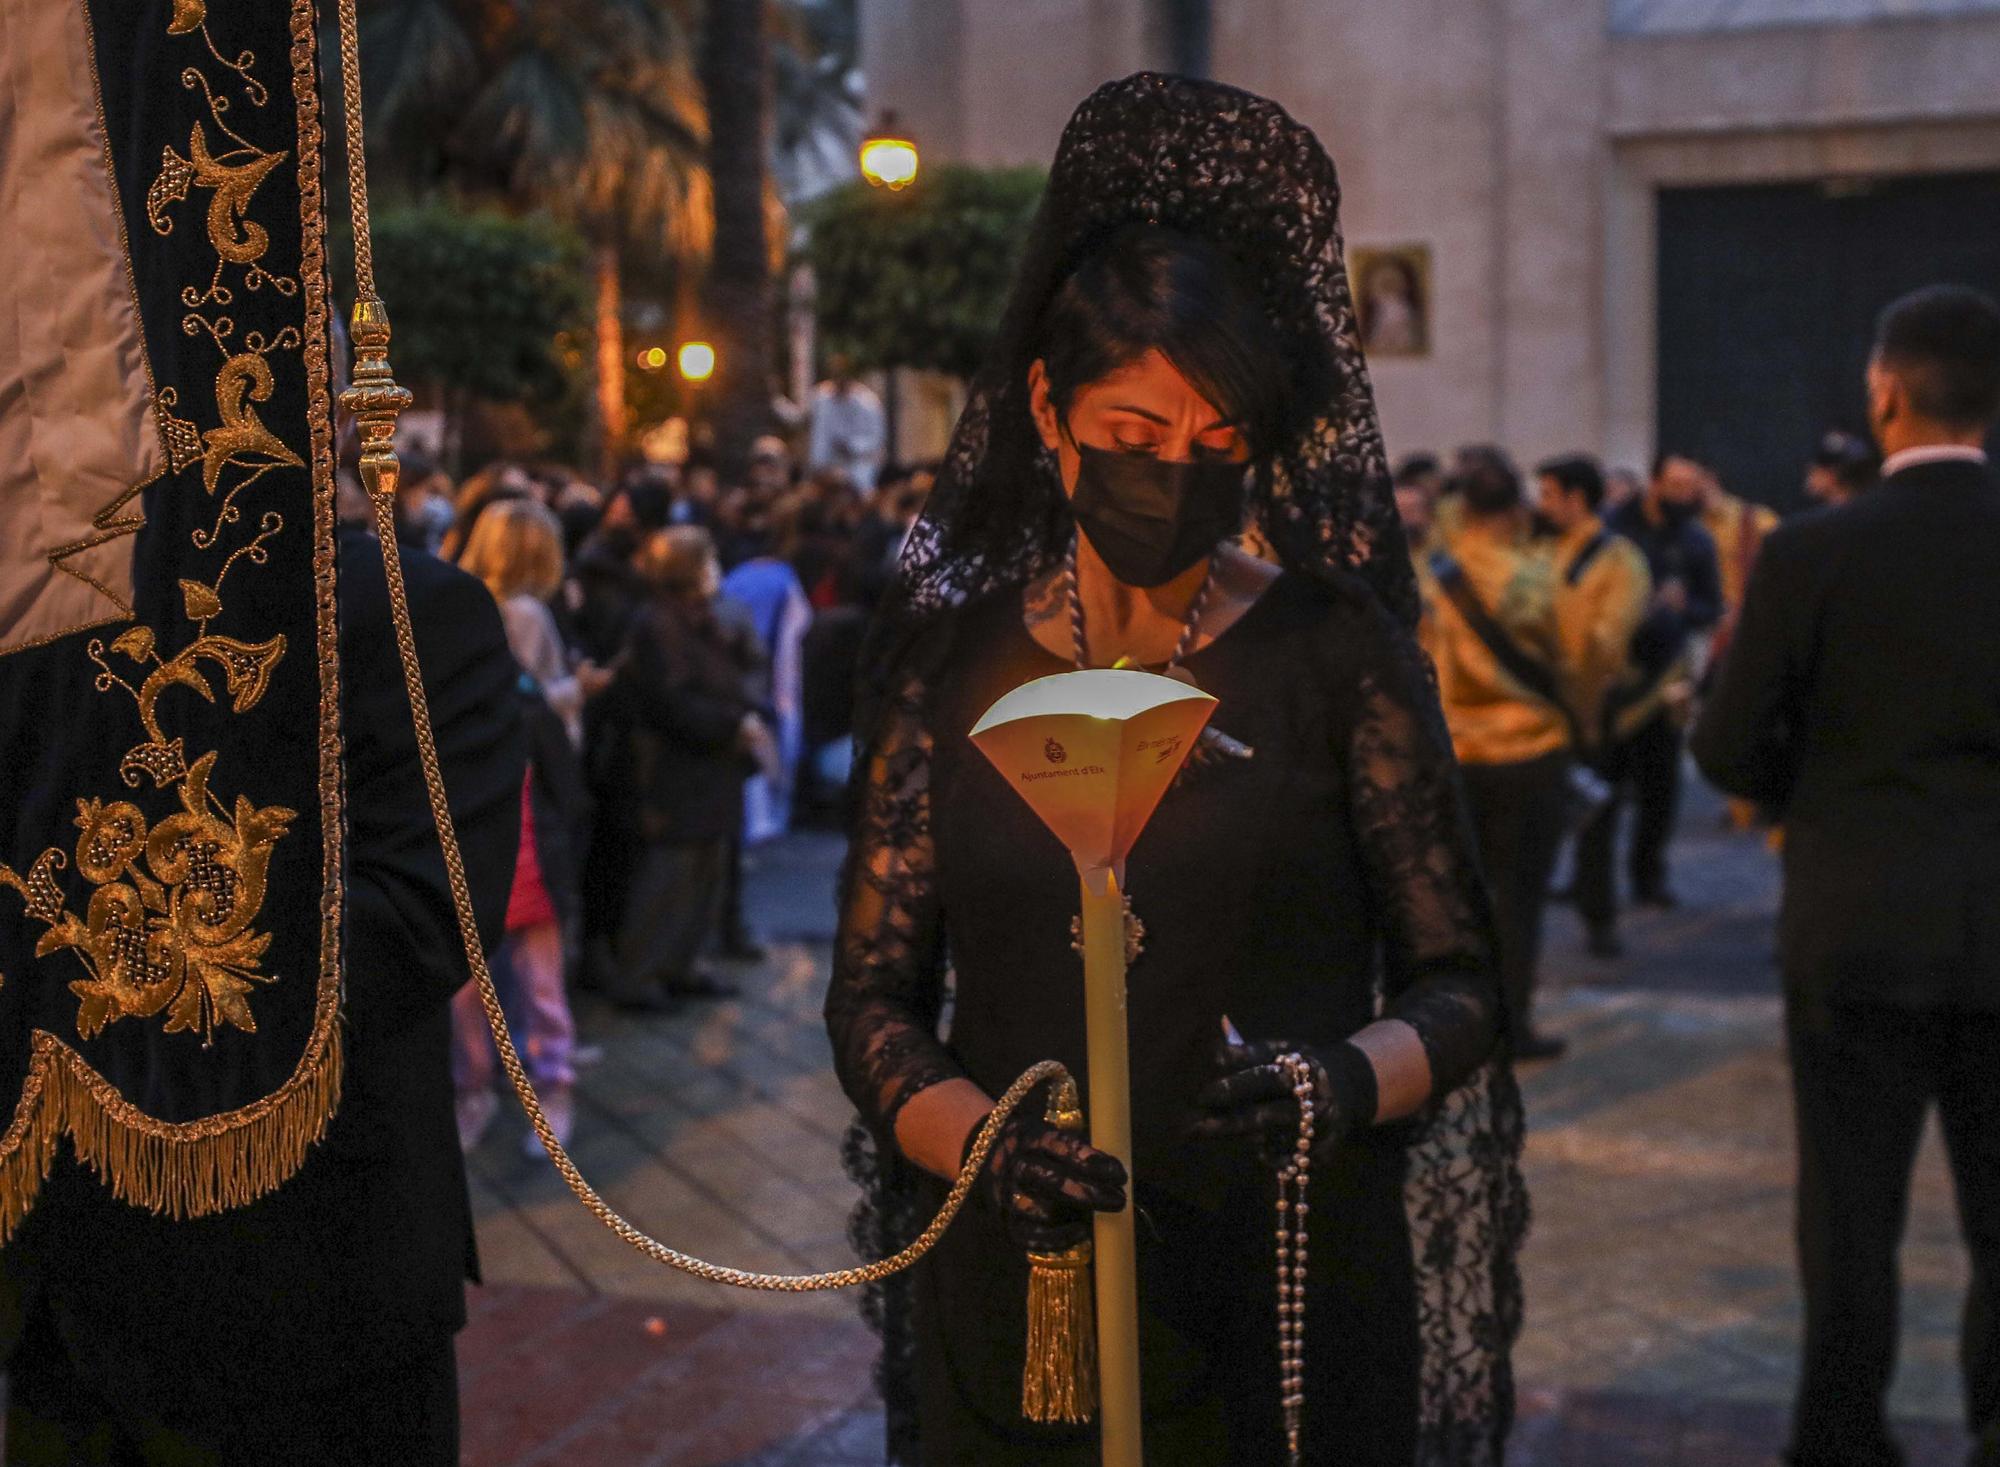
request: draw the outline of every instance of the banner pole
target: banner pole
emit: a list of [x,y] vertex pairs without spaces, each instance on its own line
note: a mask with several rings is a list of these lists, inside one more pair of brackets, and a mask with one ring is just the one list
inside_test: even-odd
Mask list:
[[[1117,1157],[1132,1172],[1126,976],[1126,917],[1119,875],[1108,867],[1082,872],[1081,940],[1084,948],[1090,1144]],[[1101,1460],[1105,1467],[1143,1467],[1133,1195],[1128,1182],[1126,1207],[1119,1213],[1097,1213],[1094,1222],[1095,1301],[1100,1388]]]

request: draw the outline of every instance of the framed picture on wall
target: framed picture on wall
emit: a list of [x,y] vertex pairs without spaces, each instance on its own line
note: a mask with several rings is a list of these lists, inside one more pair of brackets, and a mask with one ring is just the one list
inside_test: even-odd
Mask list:
[[1363,348],[1369,357],[1425,357],[1432,351],[1431,293],[1431,253],[1427,244],[1355,247],[1351,256],[1351,276]]

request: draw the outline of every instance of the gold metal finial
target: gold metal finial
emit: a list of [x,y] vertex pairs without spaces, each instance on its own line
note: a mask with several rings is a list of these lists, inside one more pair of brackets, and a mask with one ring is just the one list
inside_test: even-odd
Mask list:
[[1063,1075],[1051,1087],[1044,1118],[1046,1123],[1066,1131],[1082,1131],[1085,1123],[1079,1088],[1073,1078]]
[[360,436],[360,472],[365,488],[372,497],[393,497],[399,488],[400,464],[394,448],[396,418],[414,402],[411,391],[395,383],[387,355],[392,330],[386,309],[379,299],[365,298],[358,300],[351,317],[351,337],[354,353],[353,384],[341,394],[341,405],[355,418]]

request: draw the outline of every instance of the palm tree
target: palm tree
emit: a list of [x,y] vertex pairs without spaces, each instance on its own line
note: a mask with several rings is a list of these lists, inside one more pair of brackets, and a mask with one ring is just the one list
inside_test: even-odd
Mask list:
[[856,176],[858,150],[864,134],[861,74],[859,68],[859,19],[856,0],[788,0],[773,13],[773,158],[778,194],[792,207]]
[[709,168],[714,204],[714,248],[708,283],[708,316],[722,343],[716,372],[714,422],[719,467],[726,481],[742,475],[753,439],[769,425],[769,374],[772,356],[772,265],[767,192],[770,110],[769,34],[764,0],[706,0],[698,67],[709,123]]
[[699,92],[690,74],[683,0],[373,0],[361,9],[362,56],[374,173],[419,195],[436,191],[542,209],[571,222],[591,244],[597,303],[597,408],[604,468],[614,467],[626,438],[621,252],[635,246],[681,261],[699,260],[706,252],[713,222],[704,161],[706,127]]

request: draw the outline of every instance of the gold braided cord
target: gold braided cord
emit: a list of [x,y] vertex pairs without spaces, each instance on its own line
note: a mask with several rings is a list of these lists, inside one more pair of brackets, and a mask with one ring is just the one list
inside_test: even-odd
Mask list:
[[337,0],[339,45],[345,115],[346,155],[353,235],[354,263],[358,299],[371,300],[378,299],[374,272],[364,145],[356,0]]

